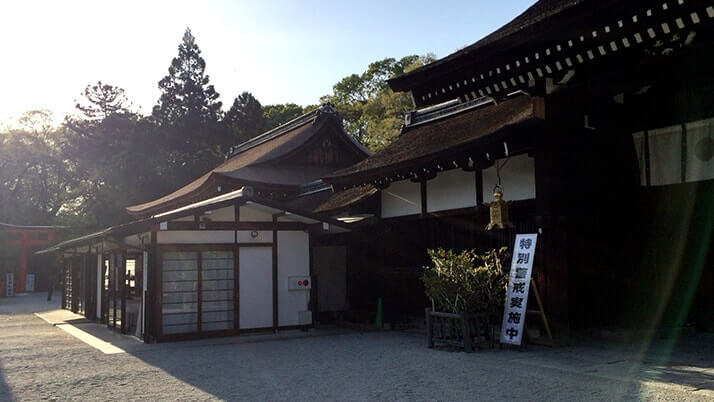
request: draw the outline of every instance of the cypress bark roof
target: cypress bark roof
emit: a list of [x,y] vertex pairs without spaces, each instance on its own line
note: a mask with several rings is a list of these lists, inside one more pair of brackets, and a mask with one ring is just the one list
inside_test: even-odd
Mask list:
[[338,183],[363,184],[375,179],[389,176],[395,173],[408,174],[408,170],[448,154],[452,154],[464,151],[502,131],[532,121],[538,121],[544,119],[544,106],[542,98],[523,95],[503,102],[499,104],[480,107],[405,129],[397,139],[384,149],[370,157],[348,168],[340,170],[323,179],[329,183]]
[[317,213],[328,213],[334,211],[340,210],[365,199],[375,194],[378,190],[370,185],[366,186],[362,186],[351,188],[333,193],[331,193],[329,197],[316,207],[313,211]]
[[542,98],[523,95],[498,104],[481,107],[405,129],[397,139],[381,151],[358,163],[324,178],[327,183],[365,183],[377,178],[386,177],[397,172],[407,175],[409,170],[445,155],[457,153],[472,147],[494,135],[504,130],[532,121],[543,120],[545,112]]
[[[335,168],[316,166],[300,166],[299,169],[292,165],[278,162],[299,152],[314,138],[323,133],[323,129],[339,132],[338,137],[355,156],[354,162],[363,158],[369,154],[362,146],[358,144],[342,131],[340,118],[329,104],[297,118],[277,128],[267,132],[234,148],[229,159],[214,169],[170,194],[149,202],[125,208],[132,215],[141,216],[155,213],[182,204],[217,194],[217,186],[235,187],[245,185],[295,189],[300,185],[330,173]],[[224,191],[231,188],[223,188]]]

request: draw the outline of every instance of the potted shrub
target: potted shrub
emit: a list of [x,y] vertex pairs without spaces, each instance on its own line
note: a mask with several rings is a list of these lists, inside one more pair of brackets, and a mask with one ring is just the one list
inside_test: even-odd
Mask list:
[[498,313],[503,306],[508,277],[503,268],[503,261],[507,261],[507,248],[503,247],[480,254],[472,249],[459,252],[441,249],[427,251],[433,264],[425,268],[422,278],[426,294],[432,301],[432,309],[426,309],[428,346],[433,347],[435,341],[460,346],[471,352],[474,342],[483,336],[493,340],[494,326],[498,321]]

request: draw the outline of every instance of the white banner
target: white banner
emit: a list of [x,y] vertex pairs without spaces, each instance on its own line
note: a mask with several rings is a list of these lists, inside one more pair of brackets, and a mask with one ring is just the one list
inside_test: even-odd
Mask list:
[[517,234],[513,250],[513,255],[506,298],[504,308],[504,313],[501,328],[500,342],[515,345],[520,345],[526,317],[527,305],[533,262],[536,246],[537,234]]

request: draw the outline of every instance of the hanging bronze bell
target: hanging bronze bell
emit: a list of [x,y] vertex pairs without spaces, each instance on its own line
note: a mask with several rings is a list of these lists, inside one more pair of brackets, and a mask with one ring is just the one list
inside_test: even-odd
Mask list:
[[494,190],[494,201],[487,204],[490,212],[490,221],[485,230],[503,229],[513,227],[513,225],[510,221],[508,207],[509,202],[503,200],[503,193],[501,188],[498,185]]

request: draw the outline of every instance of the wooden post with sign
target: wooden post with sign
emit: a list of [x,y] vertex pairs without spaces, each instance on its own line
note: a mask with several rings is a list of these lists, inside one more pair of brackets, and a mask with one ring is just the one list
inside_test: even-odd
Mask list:
[[538,306],[538,310],[527,310],[527,314],[532,315],[537,315],[541,318],[545,331],[546,329],[547,339],[542,337],[536,338],[529,336],[528,337],[529,342],[546,346],[554,347],[554,342],[551,331],[548,321],[536,283],[532,277],[531,277],[530,281],[533,288],[533,292]]

